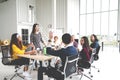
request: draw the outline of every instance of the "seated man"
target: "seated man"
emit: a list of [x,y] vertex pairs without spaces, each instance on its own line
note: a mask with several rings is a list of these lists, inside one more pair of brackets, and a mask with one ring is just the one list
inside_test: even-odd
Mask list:
[[[72,44],[70,44],[71,42],[71,35],[67,33],[62,36],[62,41],[65,45],[65,48],[63,48],[59,50],[53,50],[52,48],[48,47],[47,48],[47,54],[48,54],[60,57],[62,61],[62,66],[60,68],[61,71],[63,71],[65,63],[66,57],[69,56],[78,54],[78,53],[75,47],[74,48]],[[43,67],[39,67],[38,72],[38,80],[43,80],[43,72],[47,73],[46,74],[51,76],[58,80],[64,80],[64,79],[63,75],[59,72],[58,72],[56,68],[50,67],[49,68]]]

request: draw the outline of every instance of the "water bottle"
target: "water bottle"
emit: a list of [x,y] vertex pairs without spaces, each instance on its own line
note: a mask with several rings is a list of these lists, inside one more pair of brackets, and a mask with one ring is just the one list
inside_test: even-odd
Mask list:
[[47,54],[46,51],[46,47],[43,47],[43,54],[46,55]]

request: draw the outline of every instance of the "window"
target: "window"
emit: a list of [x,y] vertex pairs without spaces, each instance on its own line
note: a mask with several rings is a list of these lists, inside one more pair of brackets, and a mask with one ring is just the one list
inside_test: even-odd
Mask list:
[[100,12],[101,0],[94,0],[94,12]]
[[80,18],[80,26],[83,26],[81,27],[80,28],[80,35],[85,35],[86,33],[86,15],[81,15]]
[[117,11],[113,11],[111,12],[110,13],[110,23],[109,21],[110,25],[109,30],[109,35],[114,35],[117,31],[117,26],[116,28],[117,24]]
[[22,29],[22,40],[24,45],[28,44],[28,29]]
[[86,13],[86,0],[80,0],[80,6],[81,4],[80,8],[80,12],[82,13],[79,14],[83,14]]
[[87,13],[92,13],[93,11],[93,0],[87,0]]
[[108,12],[103,12],[101,15],[101,35],[108,35],[108,28],[109,30],[108,25]]
[[95,30],[93,30],[95,35],[96,34],[100,34],[101,29],[100,26],[100,13],[95,13],[94,16],[94,25],[93,23],[94,27],[93,29]]
[[117,24],[118,8],[118,0],[79,0],[80,2],[80,6],[79,4],[80,8],[80,29],[79,27],[80,31],[79,29],[81,35],[89,35],[93,33],[97,35],[107,35],[109,36],[115,34],[113,33],[117,33]]
[[93,32],[93,14],[88,14],[87,17],[87,35],[94,33]]
[[108,11],[109,9],[109,0],[101,0],[102,4],[101,3],[102,7],[101,5],[101,11]]

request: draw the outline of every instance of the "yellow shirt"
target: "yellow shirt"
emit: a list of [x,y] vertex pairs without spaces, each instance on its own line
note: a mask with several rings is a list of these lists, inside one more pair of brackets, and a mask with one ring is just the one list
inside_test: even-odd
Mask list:
[[27,49],[27,47],[23,45],[22,44],[22,49],[18,48],[14,43],[12,46],[13,53],[12,57],[14,58],[12,59],[16,59],[20,58],[16,55],[20,54],[24,54],[26,49]]

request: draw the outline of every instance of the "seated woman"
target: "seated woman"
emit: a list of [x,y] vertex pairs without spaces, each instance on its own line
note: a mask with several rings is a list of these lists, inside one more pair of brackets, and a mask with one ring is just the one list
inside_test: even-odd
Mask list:
[[90,55],[91,51],[90,50],[88,38],[85,36],[83,36],[80,41],[82,48],[82,49],[79,53],[80,59],[78,61],[78,67],[85,68],[89,68],[90,66],[90,64],[88,63],[90,59]]
[[[21,36],[17,33],[13,33],[15,34],[12,34],[11,38],[10,47],[10,52],[12,56],[13,60],[12,60],[11,64],[20,65],[25,65],[24,68],[23,72],[24,70],[23,75],[26,76],[30,76],[28,72],[27,73],[29,63],[29,59],[28,58],[24,58],[17,56],[20,54],[35,54],[36,52],[36,50],[34,50],[34,45],[31,44],[27,46],[25,46],[22,44],[22,40]],[[29,46],[33,47],[33,50],[25,52],[28,47],[31,47]]]
[[91,47],[91,51],[94,47],[96,49],[100,46],[98,42],[97,36],[94,34],[93,33],[90,37],[91,42],[92,42],[90,46]]

